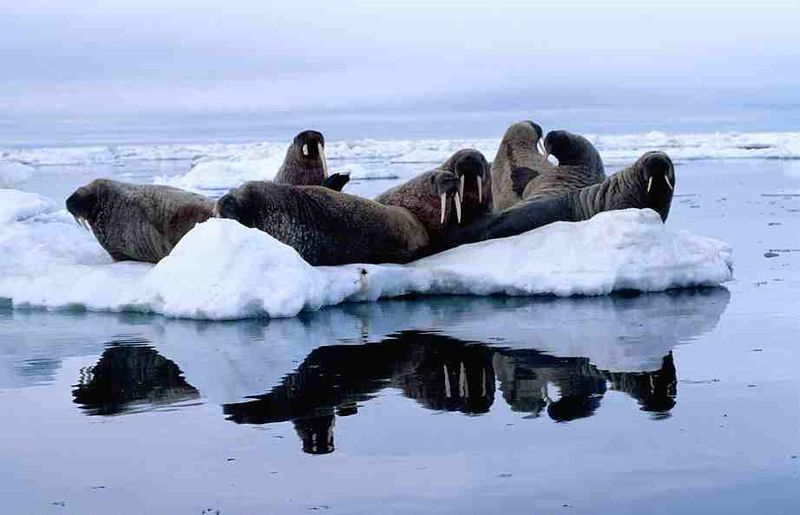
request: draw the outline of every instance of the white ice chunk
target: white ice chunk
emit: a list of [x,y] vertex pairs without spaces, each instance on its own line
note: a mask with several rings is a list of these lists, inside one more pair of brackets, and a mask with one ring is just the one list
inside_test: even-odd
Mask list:
[[14,188],[29,180],[34,174],[34,168],[28,165],[14,161],[0,161],[0,188]]
[[604,295],[617,290],[663,291],[671,288],[718,285],[732,279],[732,252],[728,244],[664,226],[655,212],[646,209],[602,213],[587,222],[554,224],[518,236],[464,246],[406,265],[348,265],[333,267],[311,267],[294,250],[266,234],[225,219],[211,219],[190,231],[167,258],[158,264],[112,263],[89,233],[80,230],[64,211],[42,215],[31,220],[0,225],[0,298],[10,299],[14,305],[57,308],[81,306],[93,310],[131,310],[158,313],[168,316],[210,319],[234,319],[260,316],[283,317],[348,301],[367,301],[408,294]]
[[10,189],[0,189],[0,224],[23,220],[45,212],[53,211],[56,207],[54,202],[50,199],[35,193],[26,192]]

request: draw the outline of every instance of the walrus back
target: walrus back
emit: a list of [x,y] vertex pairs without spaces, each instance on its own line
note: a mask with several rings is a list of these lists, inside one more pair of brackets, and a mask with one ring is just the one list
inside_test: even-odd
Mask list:
[[200,195],[167,186],[155,185],[136,185],[106,180],[96,220],[92,225],[92,231],[103,248],[116,260],[130,260],[156,263],[165,257],[187,232],[197,224],[213,216],[214,202]]
[[316,186],[290,186],[264,182],[259,185],[258,197],[260,205],[251,208],[260,210],[257,227],[298,251],[302,257],[312,265],[336,265],[350,263],[361,263],[406,262],[412,260],[420,249],[428,245],[429,238],[424,226],[406,209],[382,205],[374,201]]

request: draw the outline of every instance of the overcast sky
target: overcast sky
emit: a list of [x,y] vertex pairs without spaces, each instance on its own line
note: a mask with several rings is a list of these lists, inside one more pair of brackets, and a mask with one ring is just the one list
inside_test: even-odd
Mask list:
[[571,1],[525,2],[494,0],[483,2],[398,2],[183,0],[91,1],[25,0],[5,3],[0,11],[0,113],[85,113],[332,110],[403,108],[505,108],[533,100],[545,107],[630,103],[713,102],[765,105],[800,103],[800,1],[721,2],[575,2]]

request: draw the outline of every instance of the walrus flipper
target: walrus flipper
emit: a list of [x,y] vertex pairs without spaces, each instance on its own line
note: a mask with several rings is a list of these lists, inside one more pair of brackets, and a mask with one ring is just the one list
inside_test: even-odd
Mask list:
[[334,173],[329,176],[323,181],[322,186],[335,191],[341,191],[344,187],[350,180],[350,173]]
[[521,196],[526,188],[527,184],[535,178],[540,175],[538,172],[528,167],[517,167],[512,170],[511,175],[512,189],[517,195]]
[[531,201],[522,201],[514,207],[498,213],[487,214],[470,224],[451,231],[444,240],[441,247],[433,249],[431,253],[438,252],[465,244],[517,235],[530,230],[558,221],[575,221],[573,211],[571,207],[574,201],[571,196],[566,195],[561,197],[551,199]]

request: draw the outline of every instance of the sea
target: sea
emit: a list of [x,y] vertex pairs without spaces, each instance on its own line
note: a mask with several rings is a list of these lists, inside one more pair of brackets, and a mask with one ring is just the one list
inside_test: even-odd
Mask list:
[[[0,414],[0,513],[238,514],[615,513],[793,513],[800,504],[800,346],[800,231],[800,109],[793,106],[694,108],[682,106],[539,109],[488,112],[253,113],[186,115],[7,117],[0,121],[0,220]],[[666,150],[676,165],[676,194],[658,253],[636,240],[602,277],[636,270],[670,270],[663,257],[691,237],[732,254],[730,277],[716,283],[708,279],[710,253],[689,254],[681,278],[695,277],[692,287],[628,288],[597,294],[561,295],[556,291],[532,295],[508,288],[483,294],[441,291],[366,299],[345,299],[274,317],[244,309],[217,319],[202,310],[177,312],[118,301],[119,290],[150,270],[148,265],[114,264],[63,210],[63,200],[77,187],[99,176],[143,184],[167,184],[217,197],[245,181],[272,178],[293,135],[306,128],[324,131],[329,170],[351,173],[346,191],[369,198],[439,163],[460,147],[478,148],[491,160],[506,126],[520,118],[584,134],[599,148],[609,174],[651,149]],[[554,248],[540,265],[561,272],[560,283],[582,284],[600,268],[600,257],[622,255],[587,248],[585,268],[557,268],[568,260]],[[473,260],[460,254],[474,270],[494,270],[492,260]],[[627,227],[618,221],[599,226],[610,238]],[[536,269],[520,251],[520,269]]]

